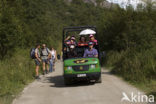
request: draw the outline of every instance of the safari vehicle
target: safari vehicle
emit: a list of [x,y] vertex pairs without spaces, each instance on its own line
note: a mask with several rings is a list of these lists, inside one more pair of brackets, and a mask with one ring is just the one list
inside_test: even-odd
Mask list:
[[67,53],[69,52],[69,48],[66,44],[65,41],[68,36],[72,36],[74,33],[77,42],[78,42],[81,35],[85,36],[87,39],[89,36],[89,35],[94,33],[94,37],[98,40],[96,29],[96,27],[92,26],[82,26],[80,27],[67,27],[63,29],[63,42],[62,40],[63,46],[63,59],[64,63],[63,67],[64,69],[64,81],[66,85],[68,85],[74,83],[78,81],[80,81],[84,80],[94,82],[101,83],[101,72],[100,57],[99,45],[95,45],[94,47],[98,52],[98,57],[83,57],[84,51],[89,47],[87,46],[78,46],[78,44],[75,48],[76,53],[77,51],[77,57],[68,58]]

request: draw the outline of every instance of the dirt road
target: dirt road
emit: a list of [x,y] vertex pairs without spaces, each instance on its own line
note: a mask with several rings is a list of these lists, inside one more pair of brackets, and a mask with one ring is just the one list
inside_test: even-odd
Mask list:
[[[62,66],[62,62],[58,62],[56,65],[56,71],[47,75],[43,76],[41,76],[41,79],[35,81],[26,87],[18,98],[13,101],[13,104],[134,104],[132,103],[127,102],[123,101],[123,103],[121,100],[123,97],[122,93],[124,92],[126,94],[130,97],[132,92],[135,94],[141,93],[140,92],[140,91],[128,84],[123,81],[115,76],[110,74],[109,71],[105,70],[102,71],[102,78],[103,82],[100,84],[81,84],[70,86],[65,86],[64,83],[62,74],[63,74]],[[140,103],[138,104],[142,104],[144,103]]]

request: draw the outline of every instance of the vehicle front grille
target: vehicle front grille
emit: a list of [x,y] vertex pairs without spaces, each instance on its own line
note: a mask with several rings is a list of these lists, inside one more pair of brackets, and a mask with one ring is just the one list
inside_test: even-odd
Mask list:
[[76,71],[88,71],[89,69],[89,65],[79,65],[77,66],[72,66],[73,70]]

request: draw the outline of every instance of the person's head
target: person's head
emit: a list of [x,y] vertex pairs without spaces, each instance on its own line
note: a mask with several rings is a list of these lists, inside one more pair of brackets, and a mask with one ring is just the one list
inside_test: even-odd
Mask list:
[[36,48],[40,48],[40,44],[36,44]]
[[75,41],[75,37],[73,35],[71,38],[71,42],[74,42]]
[[80,39],[81,42],[86,42],[86,38],[83,36],[81,36]]
[[89,36],[90,40],[93,40],[91,41],[95,40],[94,35],[92,34]]
[[89,42],[88,45],[90,50],[91,49],[93,48],[93,42]]
[[42,44],[42,47],[45,48],[46,48],[46,44]]
[[54,50],[53,46],[52,48],[51,46],[50,50]]

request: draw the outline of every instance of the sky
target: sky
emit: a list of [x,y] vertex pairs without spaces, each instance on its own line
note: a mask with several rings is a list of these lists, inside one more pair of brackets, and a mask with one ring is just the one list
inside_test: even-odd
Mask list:
[[136,8],[138,4],[143,3],[142,0],[106,0],[109,2],[119,4],[122,8],[126,8],[126,5],[127,7],[130,3],[134,8]]

